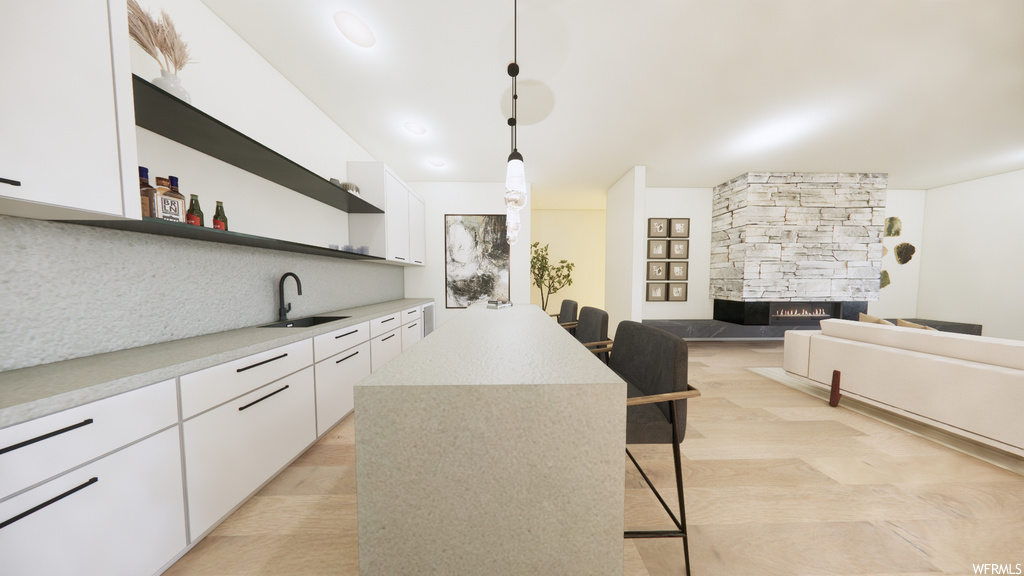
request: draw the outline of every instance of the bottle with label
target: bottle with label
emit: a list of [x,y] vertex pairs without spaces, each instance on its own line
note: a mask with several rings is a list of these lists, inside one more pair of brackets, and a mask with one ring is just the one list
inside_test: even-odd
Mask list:
[[141,204],[143,217],[153,217],[152,203],[155,190],[149,183],[149,177],[148,168],[139,165],[139,179]]
[[191,225],[201,226],[205,226],[204,216],[199,204],[198,196],[195,194],[190,194],[190,205],[186,215],[187,223]]
[[228,223],[223,206],[222,201],[216,201],[216,210],[213,219],[213,228],[226,231],[228,230]]
[[154,213],[152,217],[164,220],[184,223],[186,210],[184,197],[170,188],[170,181],[168,178],[156,177],[156,190],[152,207]]

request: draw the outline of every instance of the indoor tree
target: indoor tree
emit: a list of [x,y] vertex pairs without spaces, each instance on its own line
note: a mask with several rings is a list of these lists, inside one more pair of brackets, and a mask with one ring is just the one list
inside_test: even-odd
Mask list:
[[531,274],[534,284],[540,289],[542,309],[546,310],[550,296],[566,286],[572,286],[571,273],[575,265],[563,259],[556,265],[550,265],[548,251],[550,246],[546,244],[543,248],[539,248],[539,242],[534,242],[531,246]]

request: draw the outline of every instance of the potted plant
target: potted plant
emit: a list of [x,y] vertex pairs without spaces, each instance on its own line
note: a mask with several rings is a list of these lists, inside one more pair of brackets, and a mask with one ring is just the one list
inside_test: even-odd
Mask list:
[[574,268],[574,264],[563,259],[556,266],[550,263],[547,244],[541,249],[538,242],[534,242],[531,246],[531,274],[534,284],[540,289],[542,309],[546,310],[550,296],[566,286],[572,286],[571,272]]

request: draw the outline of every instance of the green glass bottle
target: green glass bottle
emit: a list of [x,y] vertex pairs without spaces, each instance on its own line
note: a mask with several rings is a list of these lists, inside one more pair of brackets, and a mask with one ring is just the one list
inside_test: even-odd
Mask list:
[[228,231],[228,221],[225,214],[222,201],[216,201],[216,210],[213,219],[213,228]]
[[187,214],[187,223],[191,225],[201,226],[205,226],[204,216],[199,203],[198,196],[195,194],[190,194],[190,205]]

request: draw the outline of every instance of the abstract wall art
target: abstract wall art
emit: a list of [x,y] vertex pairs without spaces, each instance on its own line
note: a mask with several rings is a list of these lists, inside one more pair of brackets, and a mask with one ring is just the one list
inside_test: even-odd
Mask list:
[[445,219],[445,258],[446,308],[465,308],[475,303],[491,300],[510,300],[509,278],[510,247],[506,240],[505,215],[458,215],[446,214]]

